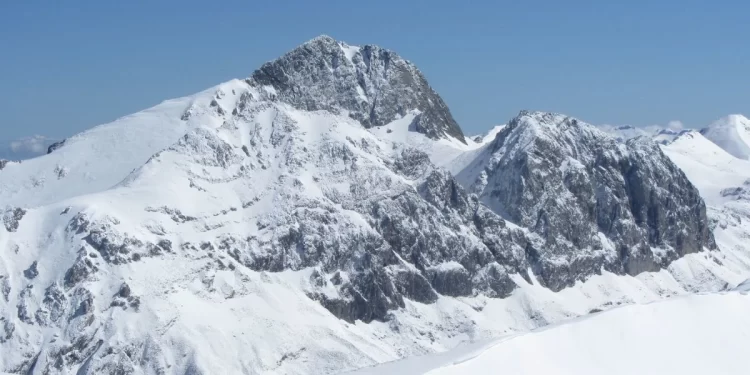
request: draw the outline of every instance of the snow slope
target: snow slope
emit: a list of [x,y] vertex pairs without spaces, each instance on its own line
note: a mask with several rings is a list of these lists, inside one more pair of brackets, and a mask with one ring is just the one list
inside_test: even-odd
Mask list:
[[716,121],[701,131],[704,136],[732,155],[741,159],[750,160],[750,120],[742,115],[737,114],[733,114]]
[[673,298],[655,303],[626,306],[533,331],[504,338],[490,345],[485,344],[471,352],[459,351],[398,362],[362,371],[356,374],[394,373],[413,374],[421,373],[437,375],[507,373],[520,375],[525,374],[676,374],[686,375],[721,374],[746,374],[748,367],[746,359],[746,343],[750,335],[750,325],[746,324],[750,309],[750,296],[737,293],[714,295],[697,295]]
[[506,124],[500,124],[502,125],[497,125],[493,127],[486,133],[469,137],[472,140],[476,143],[483,145],[488,143],[492,141],[499,132],[506,127]]
[[663,147],[664,152],[685,172],[690,180],[700,191],[707,204],[719,205],[729,200],[721,195],[722,190],[729,187],[742,185],[750,176],[750,161],[738,159],[708,139],[698,131],[690,131],[677,138],[670,144]]
[[420,115],[420,111],[410,111],[407,115],[388,124],[381,126],[369,128],[368,130],[379,138],[385,140],[410,146],[420,150],[428,154],[432,162],[438,166],[449,168],[457,157],[461,156],[467,152],[482,147],[486,143],[477,143],[467,138],[467,142],[465,143],[448,135],[436,140],[431,139],[423,134],[416,131],[414,124],[415,119]]
[[[10,204],[17,206],[37,206],[85,194],[103,191],[112,187],[145,162],[155,153],[170,146],[189,130],[202,126],[215,127],[221,125],[220,118],[211,114],[217,109],[210,104],[215,101],[220,105],[233,106],[239,96],[231,94],[243,83],[237,79],[190,96],[166,101],[150,109],[120,118],[111,123],[98,126],[67,139],[64,146],[49,154],[6,166],[0,174],[0,208]],[[190,119],[183,119],[187,110],[194,114]]]

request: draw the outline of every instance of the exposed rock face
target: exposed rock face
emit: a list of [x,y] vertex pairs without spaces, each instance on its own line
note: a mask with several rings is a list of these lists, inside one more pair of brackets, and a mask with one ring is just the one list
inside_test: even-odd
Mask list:
[[[481,157],[461,173],[461,177],[493,211],[541,236],[544,241],[540,252],[529,254],[535,270],[551,289],[560,289],[603,268],[614,272],[634,274],[656,270],[684,254],[716,248],[708,223],[705,205],[697,190],[677,167],[662,153],[657,144],[647,139],[637,138],[621,143],[590,125],[563,115],[524,111],[510,122]],[[656,253],[652,248],[662,249]]]
[[27,269],[23,271],[24,276],[28,279],[34,279],[37,275],[38,277],[37,263],[38,265],[37,261],[34,261]]
[[26,213],[26,210],[21,208],[17,207],[10,209],[6,210],[3,215],[2,220],[5,227],[8,232],[14,232],[18,229],[20,221]]
[[49,154],[63,146],[65,146],[64,145],[66,141],[64,138],[63,140],[55,142],[48,147],[47,154]]
[[750,201],[750,180],[748,180],[743,183],[743,186],[736,187],[723,189],[720,193],[723,197],[730,197],[737,200],[745,200]]
[[304,110],[327,110],[338,113],[343,110],[367,127],[384,125],[412,110],[420,110],[423,114],[414,129],[435,140],[448,135],[465,142],[463,133],[440,96],[430,87],[423,75],[413,64],[391,51],[372,45],[360,47],[349,46],[326,36],[320,36],[302,45],[278,59],[267,63],[253,73],[248,81],[251,85],[266,86],[273,89],[263,91],[267,97],[284,101]]
[[[224,140],[240,137],[241,133],[229,126],[217,133],[203,130],[189,134],[159,157],[189,159],[198,165],[240,171],[233,180],[235,184],[254,180],[259,170],[284,168],[283,181],[304,171],[316,171],[315,186],[324,192],[324,199],[307,197],[307,187],[297,183],[268,186],[277,193],[258,192],[263,195],[285,197],[276,204],[275,214],[254,224],[263,229],[260,234],[251,236],[241,233],[226,234],[200,246],[201,250],[225,253],[239,264],[254,270],[275,272],[313,267],[317,269],[310,282],[315,287],[307,293],[339,318],[349,321],[387,320],[391,310],[403,307],[405,298],[424,303],[434,303],[438,294],[467,296],[481,293],[498,297],[507,296],[516,286],[509,276],[526,270],[525,249],[530,245],[523,230],[508,228],[503,220],[468,195],[449,173],[435,168],[425,153],[412,148],[395,148],[372,141],[367,132],[344,137],[326,135],[313,146],[304,140],[307,128],[282,110],[284,106],[242,102],[234,112],[241,123],[254,124],[274,113],[274,130],[270,136],[262,136],[267,130],[254,131],[246,147],[232,146]],[[85,240],[109,262],[133,261],[117,257],[121,254],[142,253],[148,245],[131,241],[126,244],[114,229],[100,230],[97,226],[75,224],[91,232]],[[170,215],[174,222],[188,224],[202,219],[175,220],[175,210],[146,208],[149,212]],[[351,222],[345,211],[355,212],[367,221],[365,229]],[[336,290],[338,295],[319,293],[318,288]],[[368,156],[376,156],[386,164],[376,163]],[[334,187],[351,186],[346,191]]]
[[9,163],[9,161],[4,159],[0,159],[0,170],[4,169],[7,164]]

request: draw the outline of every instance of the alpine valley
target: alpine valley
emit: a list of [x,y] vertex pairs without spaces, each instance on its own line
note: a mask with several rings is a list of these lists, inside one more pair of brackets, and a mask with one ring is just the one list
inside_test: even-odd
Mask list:
[[53,144],[46,155],[22,161],[0,160],[0,371],[21,374],[333,374],[486,342],[598,312],[612,321],[641,326],[626,312],[645,303],[712,293],[699,301],[714,304],[713,298],[749,298],[736,289],[750,274],[750,121],[739,115],[729,116],[701,131],[600,128],[562,114],[525,111],[482,136],[466,136],[448,108],[415,65],[391,51],[372,45],[355,47],[322,35],[262,66],[245,79],[230,81],[191,96],[168,101]]

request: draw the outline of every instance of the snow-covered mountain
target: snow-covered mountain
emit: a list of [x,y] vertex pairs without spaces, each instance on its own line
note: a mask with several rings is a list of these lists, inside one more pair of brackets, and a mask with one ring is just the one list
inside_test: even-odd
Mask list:
[[671,142],[681,134],[690,130],[683,127],[681,123],[671,123],[666,126],[655,125],[643,127],[636,127],[628,125],[615,126],[611,125],[598,125],[597,127],[604,132],[622,141],[626,141],[634,138],[643,137],[649,138],[660,144],[667,144]]
[[713,142],[730,154],[738,158],[746,160],[750,160],[750,120],[741,115],[735,114],[717,120],[706,128],[700,131],[705,137]]
[[[746,280],[750,264],[747,247],[739,245],[744,234],[742,204],[735,209],[727,196],[745,197],[741,191],[716,190],[698,185],[692,173],[679,170],[705,160],[679,159],[683,149],[637,140],[622,143],[585,123],[563,115],[524,111],[487,142],[466,139],[442,100],[413,64],[378,46],[355,47],[320,36],[258,69],[248,79],[231,81],[194,95],[169,101],[66,139],[49,154],[19,163],[8,163],[0,172],[0,205],[3,209],[0,231],[0,371],[19,373],[191,373],[335,373],[406,357],[451,349],[457,345],[527,330],[622,304],[656,301],[666,296],[725,289]],[[708,213],[699,192],[710,196]]]
[[[706,138],[730,154],[741,159],[750,160],[750,121],[744,115],[734,114],[722,118],[715,121],[700,131]],[[602,125],[596,126],[601,130],[623,141],[640,137],[649,138],[660,144],[666,145],[672,142],[683,134],[695,131],[684,127],[680,122],[675,121],[665,126],[654,125],[645,127]]]

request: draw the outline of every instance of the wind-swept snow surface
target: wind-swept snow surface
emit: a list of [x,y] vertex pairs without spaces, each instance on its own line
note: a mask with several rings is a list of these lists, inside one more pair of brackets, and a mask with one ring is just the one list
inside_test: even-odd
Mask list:
[[691,375],[720,374],[748,374],[747,343],[750,338],[750,325],[746,322],[750,314],[750,296],[734,292],[720,295],[696,295],[647,304],[626,306],[533,331],[504,338],[493,344],[485,344],[472,351],[468,348],[438,355],[402,361],[356,372],[360,375],[381,373],[446,375],[473,374],[502,374],[527,375],[548,374],[593,375],[668,374]]

